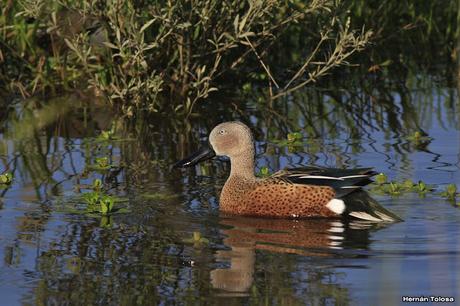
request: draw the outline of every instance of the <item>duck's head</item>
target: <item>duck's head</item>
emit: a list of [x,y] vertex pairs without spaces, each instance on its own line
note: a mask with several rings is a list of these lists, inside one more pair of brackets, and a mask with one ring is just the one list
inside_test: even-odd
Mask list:
[[237,121],[227,122],[217,125],[211,132],[209,136],[209,142],[212,148],[218,156],[227,156],[231,158],[244,154],[253,153],[253,140],[251,131],[247,125]]
[[254,154],[254,145],[251,131],[247,125],[237,121],[230,122],[225,122],[218,125],[212,130],[209,136],[209,143],[210,147],[206,147],[201,149],[197,152],[173,165],[176,167],[187,167],[192,166],[200,162],[211,158],[216,155],[221,156],[227,156],[231,159],[239,156],[246,157],[252,157]]

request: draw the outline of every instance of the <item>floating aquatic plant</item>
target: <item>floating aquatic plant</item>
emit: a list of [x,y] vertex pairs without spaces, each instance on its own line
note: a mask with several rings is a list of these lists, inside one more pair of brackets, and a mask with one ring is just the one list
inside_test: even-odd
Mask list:
[[291,132],[293,133],[288,133],[287,137],[287,141],[290,143],[292,143],[296,142],[301,141],[303,137],[301,133],[297,132]]
[[100,171],[104,172],[111,169],[116,167],[109,163],[109,158],[107,157],[99,157],[94,159],[94,164],[87,166],[87,167],[89,170]]
[[202,247],[205,244],[209,244],[209,240],[203,237],[202,237],[200,232],[193,232],[193,233],[192,237],[187,239],[183,239],[183,242],[186,243],[191,243],[196,248]]
[[274,141],[271,141],[279,146],[285,146],[289,149],[287,150],[291,153],[294,153],[298,151],[300,146],[301,148],[304,144],[303,140],[302,142],[303,136],[300,132],[291,132],[293,133],[288,133],[286,139],[280,140],[272,140]]
[[424,197],[431,189],[427,186],[427,184],[422,181],[420,181],[412,188],[417,192],[418,192],[420,196]]
[[375,176],[375,181],[378,185],[382,185],[386,183],[388,181],[388,177],[383,173],[379,173],[379,174]]
[[0,185],[9,185],[11,184],[13,180],[13,175],[9,172],[7,172],[0,175]]
[[109,160],[108,157],[100,157],[95,159],[96,164],[99,168],[103,168],[105,169],[110,168]]
[[100,213],[103,215],[107,215],[114,212],[114,198],[108,195],[102,195],[100,199]]
[[397,195],[401,194],[402,189],[400,184],[396,182],[391,182],[387,185],[386,192],[392,195]]
[[93,181],[92,188],[95,191],[101,191],[103,184],[102,185],[102,180],[98,179],[96,179]]
[[413,144],[416,148],[421,149],[427,146],[432,140],[432,138],[428,136],[425,132],[421,131],[416,131],[411,135],[405,138]]
[[100,221],[99,226],[103,228],[111,228],[113,224],[113,219],[111,215],[102,215]]
[[450,184],[448,185],[447,185],[445,190],[440,194],[441,196],[447,198],[448,200],[455,201],[457,194],[457,186],[454,184]]
[[[101,192],[103,188],[103,183],[101,179],[94,179],[92,183],[90,184],[76,184],[74,185],[74,189],[78,192],[80,192],[81,189],[85,189],[90,190],[97,192]],[[84,177],[87,178],[87,177],[88,176]]]
[[118,208],[114,207],[115,205],[115,197],[107,194],[105,194],[99,191],[93,191],[91,192],[87,192],[82,195],[83,200],[85,201],[87,205],[85,213],[89,214],[93,214],[108,215],[116,213],[125,213],[130,211],[124,208]]
[[[375,183],[370,190],[375,193],[380,194],[399,195],[403,193],[414,192],[418,193],[420,197],[424,197],[427,194],[435,190],[435,186],[429,185],[422,181],[418,181],[418,183],[414,183],[411,179],[407,179],[401,182],[394,181],[387,183],[388,178],[385,174],[381,173],[375,176]],[[455,200],[457,190],[455,184],[451,184],[447,186],[445,191],[441,193],[441,196],[445,197],[452,200]]]
[[401,185],[403,186],[401,187],[407,191],[411,191],[414,187],[414,185],[415,185],[413,181],[409,179],[406,179]]
[[85,201],[87,205],[87,209],[85,209],[89,212],[91,212],[95,210],[99,203],[100,197],[100,193],[96,191],[94,191],[92,192],[84,193],[82,196],[83,200]]
[[262,166],[264,167],[261,167],[257,175],[257,176],[262,178],[269,177],[271,175],[268,167],[266,166]]
[[115,134],[115,128],[114,126],[109,130],[102,130],[99,135],[96,139],[96,140],[103,141],[117,140],[119,139]]

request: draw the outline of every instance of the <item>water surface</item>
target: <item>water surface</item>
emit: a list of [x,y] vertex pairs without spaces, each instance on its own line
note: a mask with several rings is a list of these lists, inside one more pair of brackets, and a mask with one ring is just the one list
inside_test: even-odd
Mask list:
[[[221,159],[187,170],[170,170],[170,164],[195,148],[216,122],[235,118],[243,119],[254,129],[257,141],[257,170],[266,165],[271,170],[311,163],[342,167],[369,166],[387,174],[393,180],[422,180],[440,190],[448,183],[459,184],[460,135],[458,122],[457,93],[449,88],[431,89],[417,87],[407,95],[417,111],[406,109],[406,101],[397,93],[391,92],[393,110],[370,109],[357,114],[345,112],[347,104],[300,103],[315,96],[317,101],[330,101],[335,95],[316,88],[294,97],[283,115],[289,120],[280,120],[278,116],[261,117],[261,110],[248,101],[244,115],[233,113],[231,118],[217,115],[209,120],[197,120],[181,132],[164,123],[140,124],[129,127],[96,106],[88,107],[75,96],[64,98],[73,102],[70,107],[61,99],[48,101],[49,108],[10,108],[0,136],[0,168],[14,173],[14,184],[1,191],[0,226],[0,294],[5,305],[30,304],[107,304],[120,305],[171,303],[318,305],[393,305],[401,303],[402,296],[434,295],[460,298],[460,229],[460,209],[433,192],[423,197],[414,192],[395,196],[374,194],[380,203],[403,218],[404,222],[384,226],[344,220],[289,220],[222,216],[218,209],[218,196],[229,170],[228,162]],[[118,196],[129,212],[106,217],[77,213],[75,209],[84,211],[85,205],[80,196],[96,178],[102,179],[107,192]],[[305,144],[299,147],[280,146],[275,143],[292,131],[301,131]],[[114,173],[87,170],[98,157],[105,157],[121,171]],[[432,139],[424,143],[413,143],[406,137],[415,130],[424,130]],[[116,129],[113,139],[101,139],[100,132]],[[193,241],[194,232],[206,240]],[[302,111],[302,107],[311,108],[307,114]],[[348,99],[348,93],[341,92],[342,98]]]

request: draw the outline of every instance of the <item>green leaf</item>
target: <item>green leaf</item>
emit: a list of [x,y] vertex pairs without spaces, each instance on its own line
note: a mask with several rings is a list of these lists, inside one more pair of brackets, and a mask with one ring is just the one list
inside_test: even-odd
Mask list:
[[13,177],[13,175],[11,173],[7,172],[8,173],[1,174],[0,177],[0,184],[8,185],[12,183]]
[[142,26],[140,30],[140,33],[142,33],[151,25],[155,22],[156,18],[155,18],[153,19],[152,19]]
[[109,48],[114,49],[118,49],[118,47],[112,43],[110,42],[105,41],[103,42],[102,43]]
[[107,167],[109,165],[109,161],[108,157],[99,157],[101,158],[96,158],[95,161],[98,166],[104,168],[102,167]]
[[64,40],[67,46],[73,51],[78,54],[79,52],[77,48],[75,46],[69,39],[65,38],[64,39]]
[[93,189],[96,191],[100,191],[102,187],[102,181],[99,179],[95,179],[93,182]]
[[114,204],[114,200],[112,196],[108,195],[103,195],[105,196],[102,196],[100,201],[101,209],[101,213],[104,215],[106,215],[112,212]]
[[101,202],[101,207],[100,211],[103,215],[107,215],[109,212],[109,208],[106,204],[105,202]]
[[299,132],[292,132],[294,133],[289,133],[287,136],[288,143],[289,142],[293,142],[301,140],[303,137],[301,133]]
[[239,26],[238,28],[239,22],[239,15],[236,15],[236,16],[233,23],[235,33],[238,33],[239,31]]
[[441,196],[446,198],[450,200],[455,200],[455,199],[457,195],[457,186],[454,184],[449,184],[448,186],[447,184],[445,191],[441,192]]
[[413,180],[408,179],[406,180],[402,183],[403,188],[407,190],[411,190],[413,188],[414,184],[412,181]]
[[388,179],[388,177],[383,173],[379,173],[376,177],[375,175],[375,180],[378,185],[382,185],[386,183]]
[[262,177],[266,177],[270,176],[270,172],[268,167],[264,166],[260,169],[259,174],[259,176]]
[[456,195],[457,191],[457,186],[454,184],[449,184],[446,188],[447,195],[448,194],[454,196]]
[[385,67],[385,66],[389,66],[392,62],[392,61],[393,60],[389,59],[385,61],[380,64],[380,66]]

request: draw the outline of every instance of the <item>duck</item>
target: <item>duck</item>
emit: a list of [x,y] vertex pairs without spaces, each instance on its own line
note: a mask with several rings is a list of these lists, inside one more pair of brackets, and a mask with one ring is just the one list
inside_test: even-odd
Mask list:
[[181,168],[192,167],[199,163],[217,156],[227,156],[230,160],[231,167],[230,174],[221,191],[219,202],[219,209],[224,213],[232,215],[280,218],[313,218],[317,217],[332,218],[354,218],[372,222],[394,222],[403,221],[400,217],[383,207],[362,188],[371,183],[371,177],[378,173],[371,168],[343,169],[322,167],[313,165],[294,168],[283,169],[265,178],[260,178],[255,175],[255,144],[252,132],[246,124],[238,121],[231,121],[219,124],[212,129],[208,139],[209,146],[204,147],[191,155],[175,163],[172,168]]

